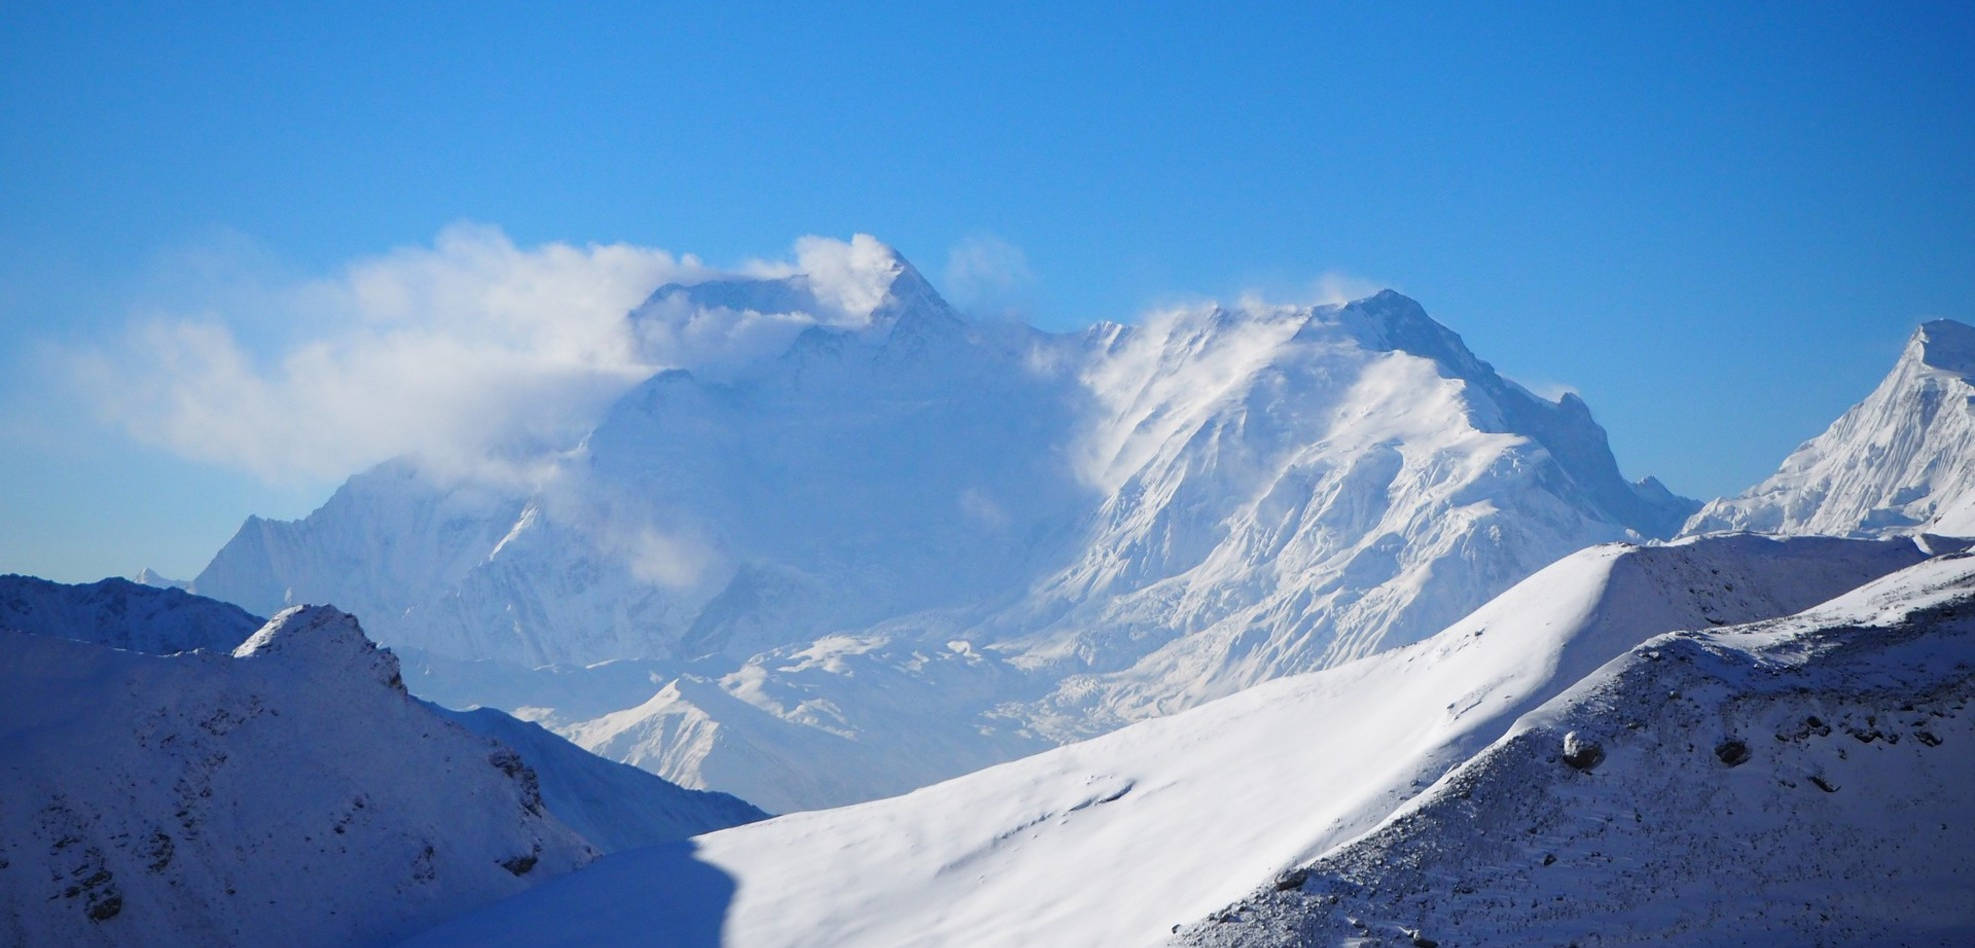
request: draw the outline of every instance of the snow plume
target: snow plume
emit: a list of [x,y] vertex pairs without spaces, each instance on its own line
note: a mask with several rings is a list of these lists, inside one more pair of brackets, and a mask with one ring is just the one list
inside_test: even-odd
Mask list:
[[624,314],[657,284],[699,272],[698,261],[628,244],[518,247],[497,228],[462,223],[444,229],[431,246],[407,247],[352,263],[331,277],[278,285],[259,293],[252,313],[225,306],[194,313],[154,310],[142,314],[111,344],[66,352],[73,377],[103,416],[137,438],[191,458],[248,471],[270,481],[338,475],[391,456],[413,454],[441,473],[523,474],[489,457],[514,457],[529,445],[559,441],[611,396],[648,373],[635,356]]

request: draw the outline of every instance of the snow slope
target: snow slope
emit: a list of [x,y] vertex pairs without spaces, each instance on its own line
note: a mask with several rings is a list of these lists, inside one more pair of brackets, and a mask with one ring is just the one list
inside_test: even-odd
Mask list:
[[700,906],[668,898],[661,883],[681,853],[619,854],[593,868],[421,935],[416,944],[629,943],[656,918],[708,917],[722,942],[737,945],[852,944],[1144,944],[1246,893],[1255,881],[1318,856],[1376,824],[1423,787],[1502,735],[1512,722],[1639,641],[1661,632],[1787,614],[1926,558],[1917,542],[1723,536],[1653,547],[1607,545],[1580,552],[1543,570],[1425,642],[1319,672],[1272,681],[1215,702],[896,797],[839,809],[795,814],[697,838],[689,859],[732,879],[729,898]]
[[348,944],[397,937],[589,862],[595,850],[543,809],[533,774],[510,749],[452,725],[403,692],[393,657],[367,641],[351,617],[326,607],[296,607],[277,616],[229,654],[203,651],[160,656],[14,631],[0,637],[0,844],[0,943],[23,944]]
[[1181,940],[1197,945],[1362,944],[1969,944],[1975,937],[1975,714],[1975,558],[1959,555],[1927,561],[1797,616],[1718,630],[1680,632],[1647,641],[1519,721],[1512,731],[1364,837],[1188,929]]
[[[899,256],[863,237],[838,271],[718,279],[659,288],[627,323],[638,338],[725,340],[700,362],[666,369],[625,394],[579,445],[535,458],[536,483],[435,480],[404,460],[356,476],[301,522],[250,519],[194,582],[198,591],[264,610],[292,601],[338,601],[368,616],[381,641],[429,654],[437,690],[493,705],[533,668],[648,662],[663,679],[601,715],[537,706],[526,713],[685,785],[725,788],[782,810],[866,799],[1426,637],[1553,560],[1592,543],[1669,534],[1692,508],[1653,482],[1625,482],[1589,409],[1572,395],[1551,403],[1502,378],[1412,301],[1390,292],[1342,306],[1200,305],[1066,335],[965,321]],[[865,750],[855,770],[832,764],[846,742]]]
[[1952,535],[1975,535],[1975,381],[1975,329],[1950,320],[1934,320],[1916,330],[1892,371],[1864,401],[1850,409],[1823,433],[1794,450],[1774,475],[1737,497],[1714,501],[1693,517],[1685,529],[1690,533],[1724,530],[1753,530],[1772,533],[1858,535],[1928,532]]
[[120,649],[164,654],[201,649],[229,652],[260,627],[264,621],[232,605],[170,588],[161,588],[113,578],[86,585],[68,585],[28,576],[0,575],[0,630],[26,632],[98,643]]

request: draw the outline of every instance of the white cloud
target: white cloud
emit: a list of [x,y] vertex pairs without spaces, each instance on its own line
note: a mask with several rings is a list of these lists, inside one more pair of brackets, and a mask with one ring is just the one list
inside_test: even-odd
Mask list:
[[989,316],[1017,316],[1027,308],[1037,281],[1025,253],[1018,247],[990,234],[965,238],[950,249],[943,273],[943,290],[949,301],[963,310]]
[[775,352],[809,324],[860,324],[881,300],[900,264],[889,248],[866,234],[845,241],[809,236],[796,241],[793,261],[748,263],[739,272],[759,277],[806,273],[822,312],[767,313],[721,308],[653,307],[635,325],[625,316],[661,284],[727,276],[690,256],[626,244],[517,246],[497,227],[461,223],[444,229],[430,246],[405,247],[349,264],[328,278],[297,279],[241,240],[172,256],[190,261],[118,337],[105,345],[57,350],[86,402],[135,438],[197,460],[247,471],[271,482],[340,477],[390,456],[410,455],[439,475],[533,478],[527,459],[581,434],[620,392],[662,368],[717,370]]
[[[351,264],[332,277],[267,287],[256,293],[214,292],[218,305],[193,315],[154,311],[138,317],[116,341],[66,354],[73,377],[101,413],[135,437],[195,459],[246,470],[270,481],[340,475],[392,455],[413,454],[440,468],[476,465],[519,444],[564,436],[573,420],[588,416],[602,401],[648,372],[623,316],[659,283],[703,273],[698,261],[628,244],[518,248],[497,228],[459,224],[441,232],[432,246],[404,248]],[[244,299],[253,299],[254,312],[237,311]]]

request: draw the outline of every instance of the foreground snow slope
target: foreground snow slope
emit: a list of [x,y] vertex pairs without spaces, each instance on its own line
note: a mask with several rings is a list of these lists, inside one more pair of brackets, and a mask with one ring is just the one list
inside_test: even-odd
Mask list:
[[421,944],[631,943],[657,918],[701,917],[727,943],[743,945],[849,944],[1144,944],[1234,898],[1278,870],[1307,861],[1375,824],[1424,785],[1501,735],[1513,720],[1648,635],[1790,613],[1925,558],[1915,542],[1725,536],[1662,547],[1602,546],[1551,565],[1428,641],[1325,671],[1273,681],[1213,703],[893,798],[830,811],[802,813],[700,837],[691,858],[732,878],[732,896],[699,906],[669,898],[664,884],[680,853],[628,854],[420,936]]
[[1688,523],[1687,533],[1740,529],[1793,534],[1868,535],[1926,532],[1975,536],[1975,374],[1975,329],[1949,319],[1926,322],[1913,334],[1893,370],[1866,399],[1846,412],[1823,433],[1797,448],[1771,477],[1739,496],[1711,502]]
[[1975,714],[1975,557],[1957,555],[1924,562],[1798,616],[1726,629],[1670,634],[1642,644],[1518,722],[1511,732],[1363,838],[1316,861],[1298,884],[1266,887],[1184,932],[1189,944],[1626,944],[1975,944]]
[[[1693,507],[1652,482],[1626,482],[1587,406],[1573,395],[1551,402],[1502,377],[1413,301],[1391,291],[1339,306],[1199,305],[1064,335],[963,320],[906,261],[865,237],[845,273],[743,277],[661,287],[624,324],[636,339],[727,338],[783,326],[752,358],[666,366],[617,400],[578,445],[525,458],[532,482],[437,481],[407,459],[355,476],[303,521],[249,520],[194,582],[198,591],[264,610],[295,599],[339,602],[363,614],[384,643],[421,650],[434,688],[485,705],[559,689],[516,687],[531,668],[559,666],[544,678],[609,682],[610,707],[535,706],[528,715],[685,785],[726,789],[780,810],[866,800],[1227,695],[1261,681],[1329,666],[1425,638],[1553,560],[1594,543],[1671,534]],[[664,669],[661,682],[574,672],[609,661]],[[827,292],[847,272],[857,293]]]
[[398,936],[588,862],[596,853],[543,808],[533,775],[509,749],[452,725],[403,692],[392,655],[369,644],[351,617],[324,607],[296,607],[277,616],[231,653],[196,652],[158,656],[40,635],[0,632],[0,848],[0,943],[17,944],[348,944]]

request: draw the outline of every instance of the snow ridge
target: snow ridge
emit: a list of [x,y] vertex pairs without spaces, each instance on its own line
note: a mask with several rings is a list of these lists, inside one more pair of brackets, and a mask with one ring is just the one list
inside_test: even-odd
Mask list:
[[174,588],[161,588],[113,578],[82,586],[72,586],[23,575],[0,575],[0,630],[21,631],[101,644],[115,648],[159,654],[168,654],[199,649],[227,653],[262,625],[262,620],[231,604],[189,594]]
[[1422,943],[1742,944],[1752,941],[1810,943],[1966,943],[1975,933],[1975,909],[1967,898],[1975,871],[1975,763],[1954,748],[1975,739],[1975,674],[1966,658],[1975,652],[1975,559],[1961,553],[1924,562],[1798,616],[1724,629],[1673,633],[1645,642],[1518,722],[1508,734],[1362,838],[1214,913],[1178,939],[1194,945],[1296,945],[1381,938]]

